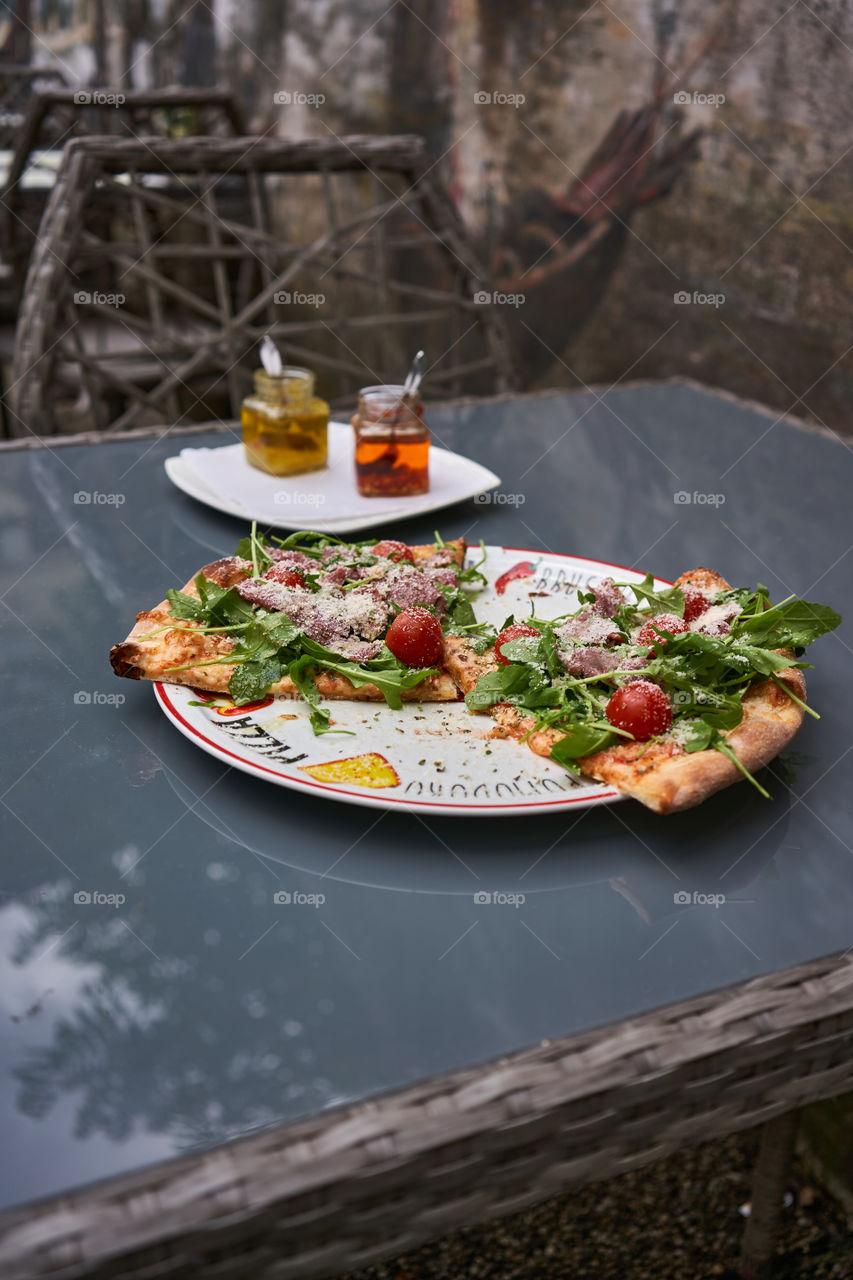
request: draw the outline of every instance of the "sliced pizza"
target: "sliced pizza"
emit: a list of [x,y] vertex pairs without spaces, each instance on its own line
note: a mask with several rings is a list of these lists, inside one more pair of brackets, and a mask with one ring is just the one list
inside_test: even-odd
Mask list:
[[535,618],[506,627],[489,646],[461,637],[447,639],[446,667],[463,690],[472,711],[490,711],[495,721],[493,736],[512,738],[582,774],[609,784],[661,814],[692,807],[729,784],[747,778],[763,790],[751,775],[774,758],[796,734],[807,711],[805,680],[794,653],[841,621],[833,610],[796,599],[771,607],[765,590],[732,589],[722,577],[704,568],[683,574],[672,587],[656,592],[650,577],[632,590],[607,580],[592,588],[576,613],[550,622]]
[[[189,685],[202,691],[228,693],[240,704],[271,693],[305,697],[312,705],[317,729],[328,724],[328,714],[318,707],[317,699],[384,700],[397,707],[403,701],[456,701],[458,688],[442,663],[442,626],[472,617],[463,568],[466,548],[464,540],[412,546],[396,541],[348,543],[314,534],[295,534],[276,547],[253,533],[233,555],[204,566],[180,591],[170,590],[162,603],[140,613],[128,637],[110,651],[111,664],[119,676]],[[399,634],[408,618],[417,643],[405,650],[406,662],[401,662],[384,642],[393,622]]]

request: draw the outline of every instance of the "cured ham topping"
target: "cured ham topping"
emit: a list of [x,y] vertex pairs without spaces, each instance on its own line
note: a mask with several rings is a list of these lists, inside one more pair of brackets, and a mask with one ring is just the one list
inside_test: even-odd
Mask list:
[[318,561],[300,551],[277,548],[267,548],[267,553],[276,564],[283,563],[291,569],[316,571]]
[[308,637],[336,652],[345,654],[342,642],[369,641],[379,640],[385,633],[390,614],[388,605],[373,589],[365,588],[339,595],[295,589],[267,580],[254,579],[239,584],[237,589],[243,598],[266,609],[284,614]]
[[592,612],[600,617],[612,618],[618,609],[626,603],[623,593],[613,582],[612,578],[606,578],[599,584],[590,588],[591,592],[595,595],[595,602],[592,606]]
[[576,640],[583,644],[600,645],[615,644],[622,639],[620,631],[612,620],[594,613],[592,609],[588,607],[574,618],[570,619],[559,628],[557,635],[564,641]]
[[567,650],[560,650],[559,655],[569,674],[576,677],[588,677],[605,674],[620,667],[618,654],[601,646],[582,646]]
[[422,563],[425,567],[432,568],[438,568],[455,565],[455,556],[453,548],[445,546],[446,547],[440,547]]
[[[446,601],[434,577],[408,565],[402,564],[394,567],[388,574],[372,583],[373,588],[382,599],[394,604],[399,610],[407,609],[418,605],[433,606],[439,614],[446,609]],[[352,594],[358,594],[362,588],[357,588]]]

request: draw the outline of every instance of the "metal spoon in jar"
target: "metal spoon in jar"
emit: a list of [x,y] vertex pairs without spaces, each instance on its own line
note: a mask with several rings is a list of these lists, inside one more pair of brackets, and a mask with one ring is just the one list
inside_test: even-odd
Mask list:
[[283,360],[278,348],[268,333],[264,338],[260,348],[260,358],[265,371],[270,377],[280,377],[283,372]]
[[403,385],[403,392],[402,399],[409,404],[416,396],[426,371],[425,354],[423,350],[419,350],[416,355]]

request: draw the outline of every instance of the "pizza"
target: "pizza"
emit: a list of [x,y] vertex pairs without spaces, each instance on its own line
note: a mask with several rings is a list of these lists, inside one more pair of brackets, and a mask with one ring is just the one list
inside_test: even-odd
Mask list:
[[555,618],[509,616],[499,630],[475,618],[475,596],[487,583],[482,560],[467,566],[464,539],[413,546],[394,540],[347,542],[307,531],[267,542],[253,530],[232,555],[205,566],[182,588],[140,615],[126,640],[111,649],[111,662],[117,675],[189,685],[205,694],[223,693],[242,706],[272,694],[303,698],[316,733],[330,729],[329,700],[383,701],[396,710],[406,701],[464,701],[472,715],[492,716],[491,736],[516,740],[520,748],[554,760],[573,773],[602,781],[661,814],[692,807],[722,788],[746,778],[767,795],[753,775],[789,744],[809,709],[801,654],[807,645],[841,621],[830,608],[793,598],[772,606],[765,588],[733,588],[719,575],[703,567],[685,573],[671,586],[656,588],[653,577],[631,584],[605,579],[579,596],[578,609]]

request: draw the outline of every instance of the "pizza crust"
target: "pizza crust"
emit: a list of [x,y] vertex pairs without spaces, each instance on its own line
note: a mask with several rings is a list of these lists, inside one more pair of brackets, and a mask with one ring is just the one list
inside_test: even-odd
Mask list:
[[[228,655],[234,643],[226,636],[207,635],[195,630],[190,622],[182,625],[187,629],[170,628],[173,619],[168,601],[163,601],[154,608],[138,614],[136,623],[124,642],[114,646],[109,655],[115,674],[132,679],[148,679],[189,686],[214,693],[226,693],[235,665],[226,663],[209,666],[203,664]],[[318,692],[329,700],[384,701],[383,693],[371,683],[356,687],[344,676],[319,668],[314,679]],[[445,670],[427,677],[415,687],[401,692],[403,701],[456,701],[459,695],[454,680]],[[221,587],[229,587],[249,576],[244,562],[233,556],[214,561],[198,571]],[[300,697],[298,689],[286,676],[271,687],[270,694]],[[415,563],[422,562],[435,553],[435,544],[410,547]],[[463,539],[447,542],[459,567],[463,565],[466,545]],[[195,576],[182,589],[184,594],[196,596]]]

